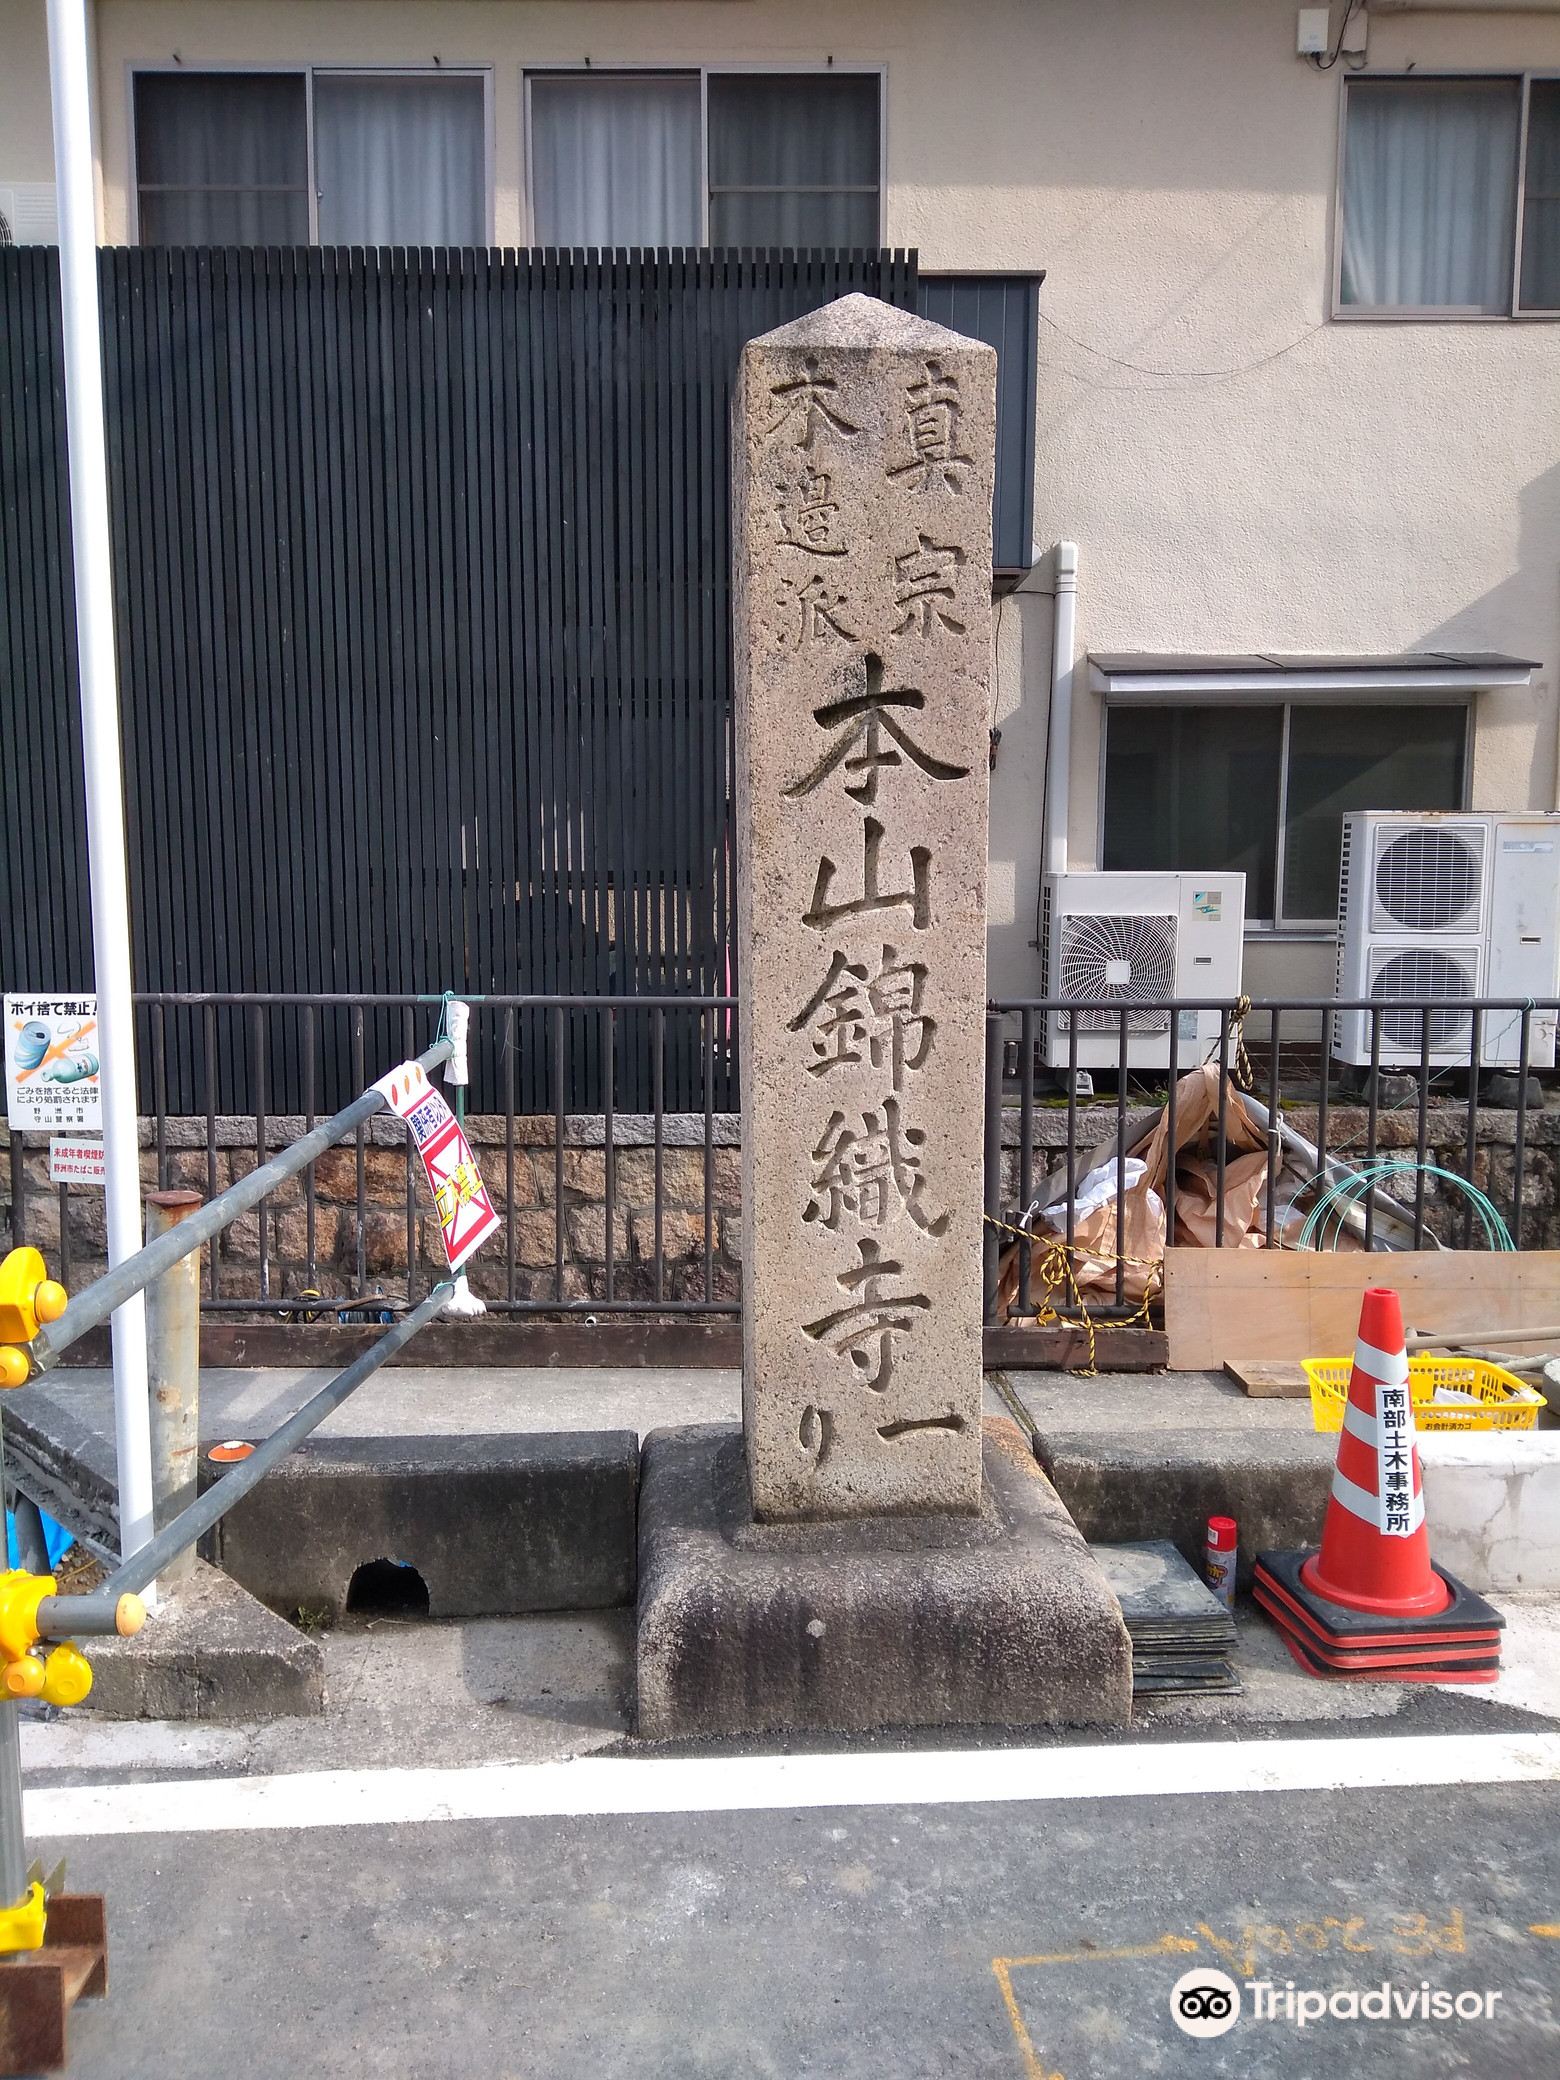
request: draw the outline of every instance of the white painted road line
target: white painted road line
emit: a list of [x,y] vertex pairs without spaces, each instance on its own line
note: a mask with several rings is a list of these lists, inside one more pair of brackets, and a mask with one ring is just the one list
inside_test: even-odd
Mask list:
[[1102,1746],[709,1758],[586,1758],[537,1764],[365,1770],[34,1788],[25,1795],[27,1833],[39,1838],[322,1828],[481,1819],[711,1813],[851,1807],[1055,1802],[1132,1797],[1560,1782],[1560,1735],[1545,1733],[1226,1741]]

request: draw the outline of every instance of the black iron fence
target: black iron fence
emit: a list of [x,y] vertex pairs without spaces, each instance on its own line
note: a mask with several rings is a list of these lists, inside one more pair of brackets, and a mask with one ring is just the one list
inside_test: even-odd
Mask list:
[[[1560,1245],[1557,1181],[1560,1111],[1548,1113],[1536,1069],[1554,1067],[1557,1000],[1418,1001],[1239,999],[1136,1004],[1011,1000],[987,1007],[985,1295],[988,1321],[1036,1312],[1036,1265],[1087,1259],[1098,1312],[1143,1315],[1157,1283],[1143,1274],[1143,1249],[1171,1243],[1372,1249]],[[1082,1297],[1063,1274],[1061,1309]]]
[[[985,1110],[986,1320],[1056,1313],[1149,1319],[1153,1254],[1168,1241],[1380,1249],[1560,1245],[1560,1122],[1534,1072],[1552,1066],[1556,1002],[1385,1005],[1317,999],[1124,1007],[1018,1000],[989,1006]],[[736,1111],[736,1002],[730,995],[613,997],[553,995],[472,998],[473,1081],[465,1093],[466,1126],[504,1232],[469,1265],[474,1288],[497,1314],[666,1318],[734,1316],[740,1305],[740,1121]],[[327,1115],[323,1063],[343,1056],[355,1088],[431,1042],[443,1016],[439,997],[159,993],[142,997],[143,1182],[216,1194]],[[388,1317],[415,1303],[443,1273],[438,1229],[411,1148],[396,1121],[379,1116],[230,1228],[208,1254],[203,1298],[209,1311],[302,1319]],[[11,1134],[6,1175],[10,1234],[56,1253],[66,1285],[101,1266],[102,1194],[48,1183],[45,1138]],[[1335,1023],[1355,1010],[1364,1016],[1352,1066],[1331,1056]],[[577,1110],[574,1058],[588,1049],[599,1107]],[[696,1065],[692,1096],[668,1074],[673,1060]],[[223,1109],[236,1069],[247,1095],[242,1113]],[[1305,1229],[1330,1181],[1338,1203]],[[281,1109],[276,1092],[302,1093],[301,1109]],[[170,1096],[194,1080],[194,1109]]]
[[[469,1267],[474,1287],[497,1312],[733,1314],[738,1306],[735,998],[526,995],[471,998],[471,1083],[462,1094],[468,1133],[506,1232]],[[143,1185],[193,1188],[210,1198],[337,1108],[327,1067],[339,1061],[356,1090],[430,1043],[444,1018],[440,996],[155,993],[138,995],[142,1095]],[[398,1122],[382,1114],[225,1232],[204,1266],[203,1305],[210,1312],[369,1318],[405,1307],[445,1275],[439,1234],[414,1152]],[[11,1135],[9,1171],[12,1234],[59,1250],[64,1283],[96,1264],[102,1243],[101,1199],[45,1184],[46,1137]],[[576,1111],[583,1055],[599,1110]],[[244,1112],[227,1110],[237,1076],[248,1098]],[[173,1089],[196,1096],[193,1111],[169,1099]]]

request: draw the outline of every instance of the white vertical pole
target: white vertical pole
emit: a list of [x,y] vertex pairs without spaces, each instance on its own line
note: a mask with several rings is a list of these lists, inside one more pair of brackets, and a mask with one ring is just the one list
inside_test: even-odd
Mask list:
[[1045,865],[1047,873],[1062,874],[1068,870],[1070,809],[1071,737],[1076,669],[1076,607],[1078,552],[1075,544],[1064,540],[1056,545],[1054,560],[1053,664],[1048,727],[1048,751],[1044,801]]
[[[102,1072],[108,1260],[112,1267],[142,1246],[129,913],[107,483],[87,9],[87,0],[47,0],[59,231],[68,453],[94,962]],[[153,1533],[153,1497],[144,1306],[139,1293],[112,1317],[121,1552],[127,1557],[148,1542]]]

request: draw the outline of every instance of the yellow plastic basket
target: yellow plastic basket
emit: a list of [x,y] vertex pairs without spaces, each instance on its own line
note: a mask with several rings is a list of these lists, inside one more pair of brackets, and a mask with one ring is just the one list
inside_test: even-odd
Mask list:
[[[1534,1427],[1538,1410],[1546,1404],[1543,1395],[1503,1368],[1481,1359],[1416,1354],[1407,1361],[1416,1427],[1421,1430],[1526,1430]],[[1314,1427],[1317,1432],[1340,1432],[1352,1368],[1351,1357],[1306,1359],[1301,1362],[1309,1381]]]

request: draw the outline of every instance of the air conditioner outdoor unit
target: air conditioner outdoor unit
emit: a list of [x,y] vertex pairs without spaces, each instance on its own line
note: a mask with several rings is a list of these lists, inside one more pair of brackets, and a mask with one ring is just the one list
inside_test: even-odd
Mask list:
[[31,245],[48,245],[59,242],[55,186],[51,183],[20,183],[0,186],[0,244]]
[[[1164,1007],[1169,999],[1236,999],[1241,989],[1245,879],[1242,873],[1197,874],[1101,872],[1046,875],[1042,892],[1042,995],[1097,1007],[1075,1011],[1055,1010],[1045,1015],[1044,1058],[1052,1067],[1115,1070],[1120,1058],[1122,1009],[1127,1021],[1126,1061],[1128,1068],[1162,1070],[1169,1067],[1172,1013]],[[1216,1011],[1177,1015],[1177,1065],[1184,1072],[1219,1048],[1221,1017]]]
[[[1336,995],[1389,1006],[1380,1015],[1379,1063],[1389,1067],[1467,1067],[1473,1042],[1473,1002],[1480,998],[1552,1000],[1560,989],[1560,814],[1394,813],[1365,811],[1343,818]],[[1521,1056],[1521,1012],[1484,1013],[1478,1037],[1478,1059],[1484,1067],[1516,1066]],[[1372,1059],[1372,1013],[1357,1011],[1335,1013],[1332,1052],[1345,1063],[1365,1067]],[[1529,1016],[1528,1066],[1555,1066],[1556,1014],[1536,1008]],[[1425,1015],[1409,1006],[1428,1000],[1438,1007]]]

